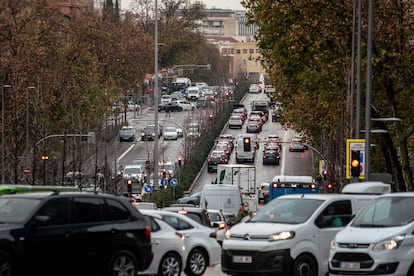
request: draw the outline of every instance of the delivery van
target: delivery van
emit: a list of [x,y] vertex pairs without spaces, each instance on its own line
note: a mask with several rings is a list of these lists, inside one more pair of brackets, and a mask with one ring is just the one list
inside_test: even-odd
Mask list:
[[399,193],[385,194],[378,197],[367,205],[353,220],[348,226],[336,234],[335,238],[330,242],[329,269],[329,275],[383,275],[410,276],[414,275],[414,192],[407,192],[405,193]]
[[239,187],[236,185],[214,184],[205,184],[201,192],[200,201],[200,207],[207,209],[214,209],[221,210],[225,217],[232,217],[237,218],[240,208],[242,204],[242,199]]
[[257,212],[257,214],[246,221],[235,225],[227,231],[222,248],[222,271],[230,275],[239,274],[256,274],[325,276],[328,271],[329,243],[335,237],[336,233],[343,229],[361,209],[378,196],[371,194],[352,194],[352,189],[348,188],[349,194],[300,194],[282,195],[269,202]]

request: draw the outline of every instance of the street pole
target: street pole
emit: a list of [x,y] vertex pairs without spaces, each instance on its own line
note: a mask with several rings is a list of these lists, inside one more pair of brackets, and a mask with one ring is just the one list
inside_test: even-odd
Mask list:
[[365,118],[365,154],[365,180],[370,182],[370,164],[371,160],[370,155],[371,149],[370,151],[371,137],[371,102],[372,66],[372,35],[373,13],[373,0],[368,0],[368,28],[367,59],[367,65],[366,88],[366,95]]
[[6,173],[5,166],[5,111],[4,98],[5,100],[4,93],[4,89],[7,88],[11,88],[11,85],[3,85],[2,90],[2,174],[1,183],[4,184],[5,182],[5,171]]
[[155,0],[155,6],[154,17],[155,23],[154,28],[155,26],[154,53],[154,71],[155,76],[154,81],[154,90],[153,88],[154,98],[155,110],[154,114],[155,126],[154,149],[154,167],[153,180],[154,190],[159,190],[158,177],[158,135],[159,131],[158,118],[158,5],[157,0]]

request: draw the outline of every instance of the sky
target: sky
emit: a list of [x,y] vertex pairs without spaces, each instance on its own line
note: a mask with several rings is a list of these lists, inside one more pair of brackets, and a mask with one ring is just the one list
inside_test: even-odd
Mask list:
[[[241,4],[241,0],[199,0],[197,1],[203,2],[206,6],[208,8],[218,8],[223,9],[240,10],[244,10],[244,9]],[[128,8],[130,4],[133,0],[121,0],[121,9],[128,9]]]

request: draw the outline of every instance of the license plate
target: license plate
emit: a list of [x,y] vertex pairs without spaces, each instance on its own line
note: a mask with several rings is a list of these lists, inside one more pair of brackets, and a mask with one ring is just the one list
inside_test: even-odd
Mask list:
[[340,264],[340,268],[347,269],[360,269],[360,263],[356,262],[341,262]]
[[236,263],[252,263],[252,257],[250,256],[233,256],[233,262]]

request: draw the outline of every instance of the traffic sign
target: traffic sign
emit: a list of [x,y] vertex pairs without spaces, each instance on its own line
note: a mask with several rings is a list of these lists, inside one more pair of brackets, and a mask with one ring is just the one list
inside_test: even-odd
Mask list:
[[177,185],[178,183],[177,179],[173,178],[170,180],[170,185],[173,187]]
[[167,186],[168,184],[168,180],[166,179],[162,179],[161,182],[162,186]]
[[148,193],[151,193],[153,190],[153,186],[146,184],[144,187],[144,191]]
[[30,168],[28,167],[24,167],[23,172],[25,175],[29,175],[31,172]]

